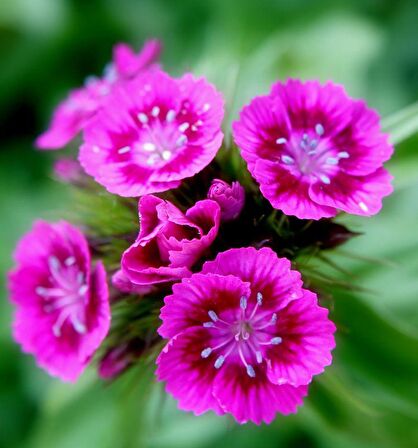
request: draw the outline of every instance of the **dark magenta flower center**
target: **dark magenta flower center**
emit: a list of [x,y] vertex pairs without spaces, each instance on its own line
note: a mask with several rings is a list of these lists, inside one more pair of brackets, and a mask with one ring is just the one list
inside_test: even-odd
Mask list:
[[263,297],[260,291],[257,295],[256,302],[250,312],[248,309],[248,299],[244,295],[240,300],[240,309],[237,315],[228,317],[221,319],[212,309],[208,313],[211,320],[202,324],[206,328],[212,329],[212,340],[215,345],[202,350],[201,355],[202,358],[207,358],[213,354],[217,356],[214,363],[214,368],[219,369],[229,359],[233,362],[241,363],[245,368],[248,375],[253,378],[256,374],[253,365],[262,363],[265,357],[265,352],[267,347],[273,345],[279,345],[283,339],[274,333],[277,320],[277,314],[262,310]]
[[277,139],[276,144],[280,146],[281,150],[280,160],[293,175],[298,176],[306,176],[312,181],[320,181],[325,184],[330,184],[333,176],[337,173],[339,161],[349,157],[348,152],[339,150],[335,148],[329,138],[326,137],[324,128],[322,124],[318,123],[314,128],[301,133],[293,133],[289,140],[283,137]]
[[[162,165],[173,159],[177,152],[181,150],[188,144],[190,133],[196,133],[199,127],[203,124],[201,120],[193,122],[189,122],[190,116],[184,108],[178,112],[173,109],[168,109],[164,106],[155,105],[147,111],[138,112],[135,118],[138,127],[136,136],[131,143],[124,146],[118,149],[118,154],[122,155],[129,156],[141,165],[154,166]],[[209,103],[206,108],[210,108]]]

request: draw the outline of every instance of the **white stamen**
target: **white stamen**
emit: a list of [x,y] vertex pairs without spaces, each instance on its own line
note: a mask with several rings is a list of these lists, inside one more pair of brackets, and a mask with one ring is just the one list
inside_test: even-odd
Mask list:
[[254,368],[250,365],[247,365],[246,368],[247,374],[252,378],[254,378],[256,376]]
[[166,117],[166,121],[169,122],[175,121],[174,120],[176,116],[176,112],[174,110],[170,109],[167,113]]
[[47,288],[46,288],[39,286],[35,289],[36,294],[37,294],[43,297],[45,296],[47,292]]
[[210,108],[210,104],[209,103],[205,103],[203,106],[203,112],[207,112]]
[[283,155],[281,158],[283,162],[287,165],[292,165],[294,163],[294,159],[290,156],[286,155]]
[[65,263],[65,265],[69,267],[70,266],[71,266],[76,262],[76,258],[73,256],[71,256],[67,258],[64,263]]
[[197,126],[193,125],[192,124],[191,129],[194,133],[195,132],[198,130]]
[[202,350],[201,355],[202,358],[208,358],[212,352],[212,349],[209,347]]
[[213,322],[216,322],[218,319],[218,317],[215,311],[211,310],[207,312],[209,313],[208,314],[210,318]]
[[59,269],[60,267],[60,262],[57,257],[53,256],[49,256],[48,259],[48,264],[50,269],[55,271]]
[[82,283],[83,285],[84,279],[84,274],[83,272],[79,272],[77,275],[77,283],[81,285]]
[[309,139],[309,137],[307,133],[304,133],[302,137],[302,141],[307,142]]
[[124,154],[129,152],[131,148],[129,146],[125,146],[121,148],[118,151],[119,154]]
[[279,137],[276,141],[277,144],[285,144],[287,143],[287,139],[282,137],[280,139]]
[[262,353],[260,351],[256,351],[256,359],[258,364],[261,364],[263,360]]
[[271,342],[272,345],[277,345],[281,343],[282,342],[282,338],[280,337],[276,337],[272,338],[270,342]]
[[180,132],[184,132],[189,128],[190,124],[186,122],[185,122],[181,124],[178,128]]
[[320,175],[319,177],[321,181],[325,184],[329,185],[331,181],[330,182],[330,178],[326,175]]
[[153,143],[149,142],[145,142],[142,146],[145,151],[150,152],[155,151],[156,147],[157,146]]
[[258,292],[257,295],[257,303],[260,307],[262,304],[263,300],[263,296],[261,292]]
[[242,296],[240,300],[240,306],[242,310],[245,310],[247,307],[247,298],[244,296]]
[[154,155],[149,156],[146,162],[148,166],[149,165],[151,166],[153,165],[157,162],[158,156],[156,154],[152,154]]
[[322,136],[323,135],[325,131],[323,125],[319,123],[315,125],[315,131],[318,136]]
[[168,160],[171,158],[172,154],[172,152],[168,150],[164,150],[162,153],[162,158],[167,161]]
[[271,321],[270,321],[272,325],[276,324],[277,322],[277,315],[278,314],[274,313],[271,318]]
[[343,159],[348,158],[349,158],[349,153],[345,151],[340,152],[338,153],[338,157]]
[[85,334],[87,331],[87,329],[85,325],[76,318],[71,318],[71,319],[73,326],[77,333],[81,334]]
[[137,115],[140,122],[144,124],[148,123],[148,116],[144,113],[140,113]]
[[337,158],[332,157],[328,157],[326,160],[326,164],[331,165],[338,165],[339,161],[339,159]]
[[203,325],[203,327],[207,328],[211,328],[214,327],[214,323],[212,322],[205,322]]
[[314,139],[312,140],[311,140],[309,144],[311,148],[316,148],[317,144],[318,144],[318,140]]
[[160,108],[158,106],[154,106],[151,111],[151,115],[154,117],[157,117],[158,116],[160,112]]
[[177,139],[176,144],[177,147],[181,147],[182,146],[186,143],[187,143],[188,139],[187,139],[186,135],[182,134],[184,135],[182,135]]
[[362,211],[367,212],[369,209],[367,205],[363,202],[359,202],[358,204],[361,210],[364,210]]
[[222,355],[220,355],[216,360],[214,364],[214,367],[217,369],[219,369],[223,364],[225,360],[224,356]]
[[87,292],[88,288],[88,285],[85,284],[83,285],[79,288],[78,293],[79,295],[83,295]]

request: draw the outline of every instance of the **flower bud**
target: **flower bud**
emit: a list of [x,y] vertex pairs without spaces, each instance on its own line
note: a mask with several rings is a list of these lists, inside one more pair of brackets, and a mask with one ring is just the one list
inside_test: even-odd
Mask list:
[[231,185],[224,181],[219,179],[214,179],[208,191],[208,198],[217,202],[221,209],[221,219],[224,221],[228,221],[236,219],[239,215],[245,203],[245,191],[238,181],[234,181]]
[[60,158],[54,163],[53,170],[55,177],[59,180],[65,183],[71,183],[79,181],[83,174],[79,163],[75,160],[67,158]]

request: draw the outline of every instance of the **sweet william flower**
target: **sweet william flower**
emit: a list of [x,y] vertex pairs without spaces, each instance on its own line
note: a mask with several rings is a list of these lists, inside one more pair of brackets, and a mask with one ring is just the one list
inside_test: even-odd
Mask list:
[[245,202],[245,191],[239,182],[235,181],[231,185],[224,181],[219,179],[214,179],[212,182],[208,192],[208,198],[217,202],[221,208],[221,217],[223,221],[228,221],[236,219],[241,212]]
[[[121,279],[125,278],[135,285],[149,285],[171,281],[190,276],[190,269],[214,240],[218,233],[220,218],[220,208],[216,202],[209,200],[199,201],[184,213],[171,203],[152,195],[146,195],[139,200],[140,231],[136,242],[123,253],[121,264],[122,274],[117,274],[119,287],[122,286]],[[136,289],[134,285],[132,289],[134,293]]]
[[83,176],[83,171],[78,161],[68,158],[60,158],[54,163],[53,170],[55,177],[62,182],[67,183],[76,182],[80,180]]
[[110,192],[122,196],[132,197],[169,190],[178,186],[183,179],[193,176],[204,168],[212,161],[221,145],[223,135],[220,128],[224,112],[222,95],[203,78],[196,78],[188,73],[178,80],[161,71],[153,70],[135,78],[131,81],[117,86],[106,99],[99,113],[89,122],[84,131],[84,143],[80,149],[80,161],[86,172],[92,176]]
[[9,287],[11,300],[16,306],[13,328],[14,339],[21,345],[24,352],[32,354],[36,358],[37,364],[50,374],[66,381],[74,382],[85,369],[94,353],[107,334],[110,324],[110,311],[105,269],[100,261],[92,270],[89,250],[86,239],[80,231],[67,222],[48,223],[43,221],[37,221],[31,231],[22,238],[13,254],[17,265],[9,274]]
[[84,86],[71,91],[66,99],[58,105],[53,115],[49,129],[39,136],[35,144],[39,149],[59,149],[69,143],[84,127],[91,118],[97,113],[104,99],[117,84],[153,66],[154,61],[160,56],[161,44],[156,39],[145,42],[143,49],[136,55],[132,49],[126,44],[117,44],[113,51],[113,62],[107,66],[102,78],[92,76],[87,78]]
[[201,273],[195,274],[173,286],[173,294],[165,298],[165,305],[161,311],[162,324],[159,330],[160,336],[170,340],[157,359],[157,378],[166,382],[166,390],[176,398],[181,409],[199,414],[211,410],[218,414],[229,413],[240,423],[251,421],[257,424],[271,422],[277,413],[288,414],[296,411],[297,406],[301,405],[313,376],[321,373],[332,362],[331,351],[335,345],[334,337],[335,327],[328,317],[328,310],[320,307],[315,294],[303,288],[300,274],[292,270],[288,259],[280,258],[270,249],[241,248],[229,250],[218,255],[215,260],[205,263]]
[[279,82],[274,84],[269,95],[256,97],[241,111],[240,119],[233,124],[234,139],[247,163],[250,172],[260,185],[260,190],[276,209],[303,219],[316,219],[335,216],[339,210],[352,214],[368,216],[376,214],[382,207],[382,198],[392,193],[391,176],[381,165],[391,157],[393,149],[381,131],[377,113],[367,107],[364,101],[350,99],[343,87],[329,82],[323,86],[315,81],[302,82],[290,79],[286,84]]

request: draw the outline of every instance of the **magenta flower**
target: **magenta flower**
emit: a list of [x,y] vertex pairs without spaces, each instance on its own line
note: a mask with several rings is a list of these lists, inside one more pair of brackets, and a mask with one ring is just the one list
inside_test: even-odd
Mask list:
[[78,161],[68,158],[60,158],[54,163],[53,170],[55,177],[59,180],[65,183],[77,182],[81,179],[84,174]]
[[146,295],[154,291],[155,287],[151,285],[146,285],[136,284],[130,281],[126,274],[120,269],[112,277],[112,285],[118,290],[124,293],[130,294],[141,295],[139,296]]
[[24,352],[34,355],[39,366],[46,370],[50,375],[58,377],[65,381],[74,382],[85,369],[92,356],[107,334],[110,324],[110,312],[106,274],[102,263],[98,262],[94,270],[91,270],[91,260],[87,242],[81,231],[64,221],[52,224],[39,220],[28,234],[22,238],[17,247],[14,256],[17,265],[9,275],[9,287],[11,300],[16,306],[15,317],[13,327],[15,340],[21,345]]
[[101,378],[105,380],[111,380],[116,378],[128,368],[132,361],[131,358],[132,357],[129,352],[129,343],[125,343],[121,345],[108,350],[104,357],[100,361],[98,369],[98,373]]
[[334,336],[335,326],[328,318],[328,311],[318,305],[316,295],[308,290],[303,289],[300,274],[290,269],[290,262],[284,258],[280,258],[270,249],[241,248],[229,250],[218,255],[214,261],[206,262],[201,272],[173,286],[173,294],[165,298],[165,305],[161,311],[162,324],[158,332],[169,341],[157,360],[157,378],[166,382],[166,390],[179,400],[179,408],[199,414],[211,410],[218,414],[229,413],[240,423],[251,421],[257,424],[271,422],[277,413],[287,414],[295,412],[307,393],[307,386],[315,375],[319,374],[332,362],[331,351],[335,345]]
[[184,214],[171,203],[151,195],[147,195],[141,198],[139,202],[140,231],[136,242],[123,254],[121,264],[123,274],[133,283],[139,285],[148,285],[176,280],[191,275],[190,269],[203,253],[213,242],[218,233],[220,218],[220,208],[216,202],[209,200],[199,201]]
[[70,92],[69,96],[59,104],[53,115],[51,124],[48,130],[41,134],[36,141],[36,146],[41,149],[59,149],[69,143],[85,126],[101,107],[103,100],[117,84],[149,68],[159,55],[161,46],[158,41],[152,40],[145,43],[143,48],[137,56],[126,44],[118,44],[114,47],[113,54],[114,62],[108,65],[102,78],[94,77],[88,77],[84,86]]
[[197,79],[188,73],[180,79],[174,79],[161,71],[153,70],[115,88],[107,98],[103,107],[84,130],[84,143],[80,149],[80,161],[87,173],[91,175],[110,192],[123,196],[140,196],[151,193],[165,191],[177,187],[183,179],[193,176],[209,164],[215,156],[221,144],[223,136],[220,127],[224,112],[221,94],[203,78]]
[[116,71],[120,77],[129,78],[134,76],[145,68],[151,66],[159,57],[162,49],[162,45],[160,41],[156,39],[146,41],[141,51],[137,54],[127,45],[123,43],[120,43],[115,46],[113,50],[113,60],[115,65]]
[[239,182],[235,181],[230,185],[224,181],[218,179],[214,179],[208,192],[208,198],[217,202],[221,208],[221,217],[223,221],[228,221],[236,219],[241,212],[245,202],[245,191]]
[[274,207],[289,215],[304,219],[316,219],[335,216],[338,210],[353,214],[369,216],[377,213],[382,207],[382,198],[392,193],[391,176],[381,165],[391,157],[393,149],[381,132],[378,114],[367,107],[364,101],[350,99],[343,87],[330,83],[321,86],[317,81],[302,82],[290,79],[286,84],[274,83],[270,95],[257,97],[241,111],[240,119],[233,124],[234,139],[247,163],[250,172],[260,185],[261,191]]

